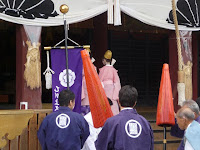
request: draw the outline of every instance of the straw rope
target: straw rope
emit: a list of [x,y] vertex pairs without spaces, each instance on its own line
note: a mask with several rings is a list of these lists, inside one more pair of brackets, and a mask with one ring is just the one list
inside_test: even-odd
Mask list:
[[28,45],[28,49],[26,57],[27,61],[25,64],[24,77],[25,80],[28,88],[29,86],[31,90],[32,90],[36,88],[40,88],[41,86],[41,66],[40,57],[40,53],[39,49],[40,43],[33,43],[33,46],[30,41],[27,41],[26,44]]
[[177,86],[178,96],[178,104],[181,105],[182,105],[182,102],[185,101],[185,89],[184,76],[185,76],[183,71],[182,56],[181,47],[180,36],[178,27],[178,23],[176,11],[176,7],[175,0],[172,0],[172,9],[173,17],[175,28],[176,35],[177,45],[178,61],[178,82]]
[[172,6],[173,18],[175,26],[176,37],[177,41],[177,46],[178,50],[177,48],[178,56],[178,70],[181,71],[183,70],[182,63],[182,58],[181,47],[180,36],[178,27],[178,23],[176,11],[176,7],[175,0],[172,0]]

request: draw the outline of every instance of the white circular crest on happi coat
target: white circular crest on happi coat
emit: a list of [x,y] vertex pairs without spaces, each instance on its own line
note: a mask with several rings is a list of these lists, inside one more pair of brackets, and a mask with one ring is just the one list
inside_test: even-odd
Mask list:
[[56,117],[56,124],[58,127],[64,129],[62,128],[67,128],[69,126],[70,122],[70,118],[67,114],[63,114],[63,113],[59,115]]
[[[59,75],[59,79],[60,83],[63,87],[67,87],[67,80],[66,75],[67,77],[66,69],[64,69]],[[70,87],[74,84],[76,77],[75,72],[74,72],[70,69],[68,69],[69,77],[69,87]]]
[[[142,127],[140,123],[137,121],[133,119],[132,119],[128,121],[127,121],[125,125],[125,130],[128,136],[132,138],[136,138],[139,137],[142,131]],[[130,127],[131,124],[132,124],[134,126]],[[131,134],[130,128],[131,128],[132,132]]]

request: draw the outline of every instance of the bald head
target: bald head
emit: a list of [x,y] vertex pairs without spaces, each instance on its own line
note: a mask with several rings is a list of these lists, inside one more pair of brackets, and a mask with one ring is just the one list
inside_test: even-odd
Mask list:
[[191,122],[195,119],[195,114],[190,108],[186,107],[182,107],[182,108],[178,110],[176,117],[177,119],[177,123],[180,129],[182,130],[186,129]]

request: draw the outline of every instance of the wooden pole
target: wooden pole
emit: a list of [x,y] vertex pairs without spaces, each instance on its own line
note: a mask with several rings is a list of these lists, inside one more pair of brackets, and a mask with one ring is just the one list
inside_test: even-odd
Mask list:
[[167,141],[166,136],[166,126],[164,124],[164,133],[163,146],[163,150],[166,150],[166,145]]

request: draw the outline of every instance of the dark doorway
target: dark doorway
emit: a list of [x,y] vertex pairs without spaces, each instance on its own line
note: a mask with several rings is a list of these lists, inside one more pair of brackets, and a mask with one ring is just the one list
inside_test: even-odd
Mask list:
[[15,102],[16,88],[15,84],[16,80],[16,36],[16,31],[15,24],[6,22],[7,21],[0,21],[0,34],[1,32],[0,41],[1,48],[0,53],[1,58],[0,61],[0,105],[0,109],[9,109],[10,107],[15,108]]
[[121,31],[110,31],[109,36],[109,47],[113,52],[113,56],[117,61],[114,67],[118,70],[122,86],[127,84],[132,85],[138,89],[139,97],[137,105],[140,106],[149,106],[156,107],[158,99],[158,97],[162,68],[163,63],[168,63],[168,35],[164,34],[157,34],[137,33]]

